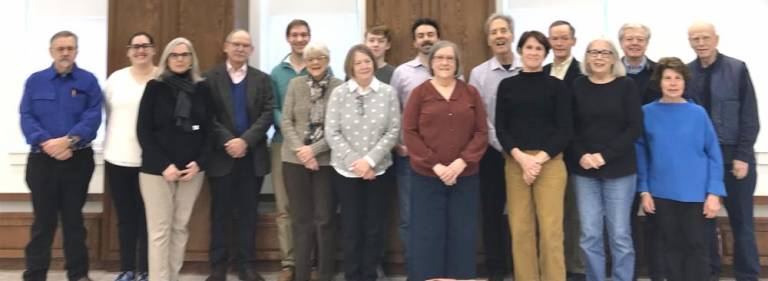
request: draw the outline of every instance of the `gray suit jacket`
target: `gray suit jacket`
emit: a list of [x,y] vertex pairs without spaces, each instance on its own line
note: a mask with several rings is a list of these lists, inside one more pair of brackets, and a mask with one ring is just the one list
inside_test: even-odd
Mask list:
[[206,172],[208,176],[215,177],[225,176],[230,173],[235,160],[227,154],[223,144],[234,138],[240,137],[247,142],[249,152],[254,160],[254,172],[256,176],[264,176],[270,172],[270,161],[267,146],[267,131],[273,123],[273,112],[274,108],[271,77],[257,69],[248,66],[245,80],[246,84],[247,114],[252,125],[240,136],[236,135],[234,110],[231,99],[231,80],[226,69],[226,65],[222,63],[204,74],[211,88],[214,113],[213,128],[211,136],[214,146],[209,163],[209,167]]

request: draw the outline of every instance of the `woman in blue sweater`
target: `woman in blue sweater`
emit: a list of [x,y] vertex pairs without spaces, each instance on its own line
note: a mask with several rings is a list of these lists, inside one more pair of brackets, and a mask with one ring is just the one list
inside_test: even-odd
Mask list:
[[662,232],[666,263],[667,281],[687,280],[707,280],[709,276],[709,267],[706,224],[715,217],[720,207],[720,196],[725,196],[722,158],[716,133],[703,107],[687,101],[683,98],[686,82],[690,77],[690,72],[684,63],[679,58],[661,58],[652,77],[654,83],[659,83],[662,93],[662,98],[643,107],[644,119],[644,132],[636,143],[638,163],[638,191],[641,195],[643,208],[646,213],[655,214]]

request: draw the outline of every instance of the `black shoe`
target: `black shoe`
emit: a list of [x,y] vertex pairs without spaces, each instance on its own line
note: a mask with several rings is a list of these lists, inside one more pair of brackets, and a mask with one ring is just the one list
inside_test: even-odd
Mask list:
[[566,276],[567,276],[566,279],[568,281],[586,281],[586,277],[585,274],[581,273],[574,273],[568,272]]
[[492,274],[488,276],[488,281],[503,281],[505,276],[502,274]]
[[226,281],[227,267],[226,265],[217,265],[213,267],[212,267],[210,275],[204,280],[206,281]]
[[249,268],[245,268],[240,270],[238,276],[240,281],[265,281],[265,279],[257,272],[256,271]]

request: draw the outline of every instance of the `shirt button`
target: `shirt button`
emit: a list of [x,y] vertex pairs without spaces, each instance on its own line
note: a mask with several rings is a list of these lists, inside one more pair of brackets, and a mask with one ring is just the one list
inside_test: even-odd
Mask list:
[[453,116],[453,113],[448,113],[449,116]]

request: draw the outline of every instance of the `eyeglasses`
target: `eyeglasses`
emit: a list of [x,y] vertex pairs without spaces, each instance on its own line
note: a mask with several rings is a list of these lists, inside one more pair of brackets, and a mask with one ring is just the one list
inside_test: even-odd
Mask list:
[[154,47],[154,45],[152,44],[130,44],[132,45],[127,45],[126,48],[131,49],[137,51],[141,49],[149,49]]
[[613,56],[613,52],[610,50],[588,50],[586,53],[591,57],[595,58],[600,57],[611,57],[612,54]]
[[323,55],[323,56],[314,57],[306,58],[305,60],[310,63],[321,62],[325,61],[328,57]]
[[226,42],[236,49],[241,49],[239,48],[245,49],[250,48],[253,46],[249,43],[242,43],[230,42]]
[[168,57],[169,59],[182,60],[191,58],[192,54],[191,52],[186,52],[182,53],[170,53]]

